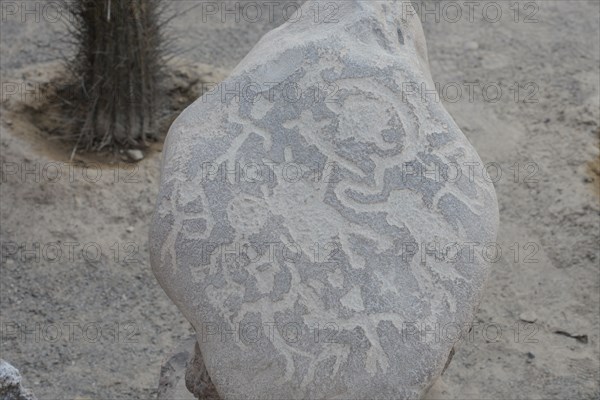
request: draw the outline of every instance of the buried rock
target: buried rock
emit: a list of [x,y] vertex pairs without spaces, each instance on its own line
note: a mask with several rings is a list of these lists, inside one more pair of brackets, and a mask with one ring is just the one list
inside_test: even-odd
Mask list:
[[[445,368],[460,332],[469,328],[480,300],[489,269],[480,251],[462,251],[496,239],[498,211],[494,188],[477,169],[463,173],[457,166],[483,166],[479,156],[437,98],[414,91],[435,88],[429,69],[421,23],[405,1],[334,1],[336,23],[315,23],[313,1],[305,2],[298,17],[266,34],[226,80],[189,106],[173,124],[165,145],[161,184],[150,235],[151,265],[160,284],[196,330],[199,349],[212,382],[222,399],[354,399],[417,398],[423,395]],[[445,336],[431,334],[442,327]]]

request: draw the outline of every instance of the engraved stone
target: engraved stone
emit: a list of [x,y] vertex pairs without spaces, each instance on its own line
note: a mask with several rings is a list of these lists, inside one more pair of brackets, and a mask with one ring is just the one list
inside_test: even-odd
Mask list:
[[496,240],[498,208],[494,189],[478,155],[439,100],[429,70],[425,40],[418,17],[407,1],[328,1],[331,7],[323,11],[323,2],[307,2],[289,21],[265,35],[225,81],[215,86],[183,112],[172,125],[165,146],[160,191],[150,235],[151,264],[160,284],[194,327],[206,370],[222,399],[376,399],[420,398],[446,367],[460,333],[467,332],[478,306],[490,266],[481,247]]

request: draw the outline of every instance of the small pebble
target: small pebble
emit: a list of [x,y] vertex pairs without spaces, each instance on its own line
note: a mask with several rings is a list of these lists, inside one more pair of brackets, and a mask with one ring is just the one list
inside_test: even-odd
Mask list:
[[127,155],[131,160],[135,161],[139,161],[143,159],[144,157],[144,155],[142,151],[140,150],[134,149],[130,149],[126,151]]
[[132,233],[134,231],[134,227],[132,226],[130,226],[126,228],[126,230],[128,233]]
[[519,319],[522,321],[530,323],[532,323],[536,322],[538,318],[536,314],[527,310],[519,315]]
[[479,47],[478,43],[474,41],[469,41],[464,44],[464,49],[467,50],[477,50]]

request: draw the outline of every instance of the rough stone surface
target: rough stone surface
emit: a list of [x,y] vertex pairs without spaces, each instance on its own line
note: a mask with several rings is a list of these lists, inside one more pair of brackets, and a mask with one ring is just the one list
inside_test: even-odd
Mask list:
[[22,378],[18,370],[4,360],[0,358],[0,399],[5,400],[36,400],[36,398],[31,391],[24,389],[21,385]]
[[221,85],[192,104],[172,125],[165,146],[161,186],[150,234],[151,261],[156,278],[196,330],[204,365],[222,399],[326,398],[331,399],[420,398],[447,366],[459,331],[467,330],[480,300],[489,269],[480,251],[469,251],[469,244],[495,241],[498,222],[497,200],[492,184],[462,166],[484,164],[437,98],[422,92],[435,89],[429,70],[425,42],[419,19],[407,11],[406,1],[332,1],[334,13],[315,17],[314,9],[323,3],[306,2],[302,8],[302,17],[269,32]]

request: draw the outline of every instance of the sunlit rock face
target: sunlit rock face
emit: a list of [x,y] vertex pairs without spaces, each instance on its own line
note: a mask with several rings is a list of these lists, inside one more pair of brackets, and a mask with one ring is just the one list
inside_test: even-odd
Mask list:
[[150,236],[152,267],[162,287],[196,329],[198,343],[208,374],[223,399],[378,399],[419,398],[443,371],[455,342],[473,319],[490,267],[482,247],[496,239],[498,212],[494,188],[483,172],[481,159],[434,94],[421,24],[406,1],[341,1],[305,3],[293,19],[264,36],[224,83],[207,86],[207,93],[183,112],[171,127],[164,151],[161,187]]

